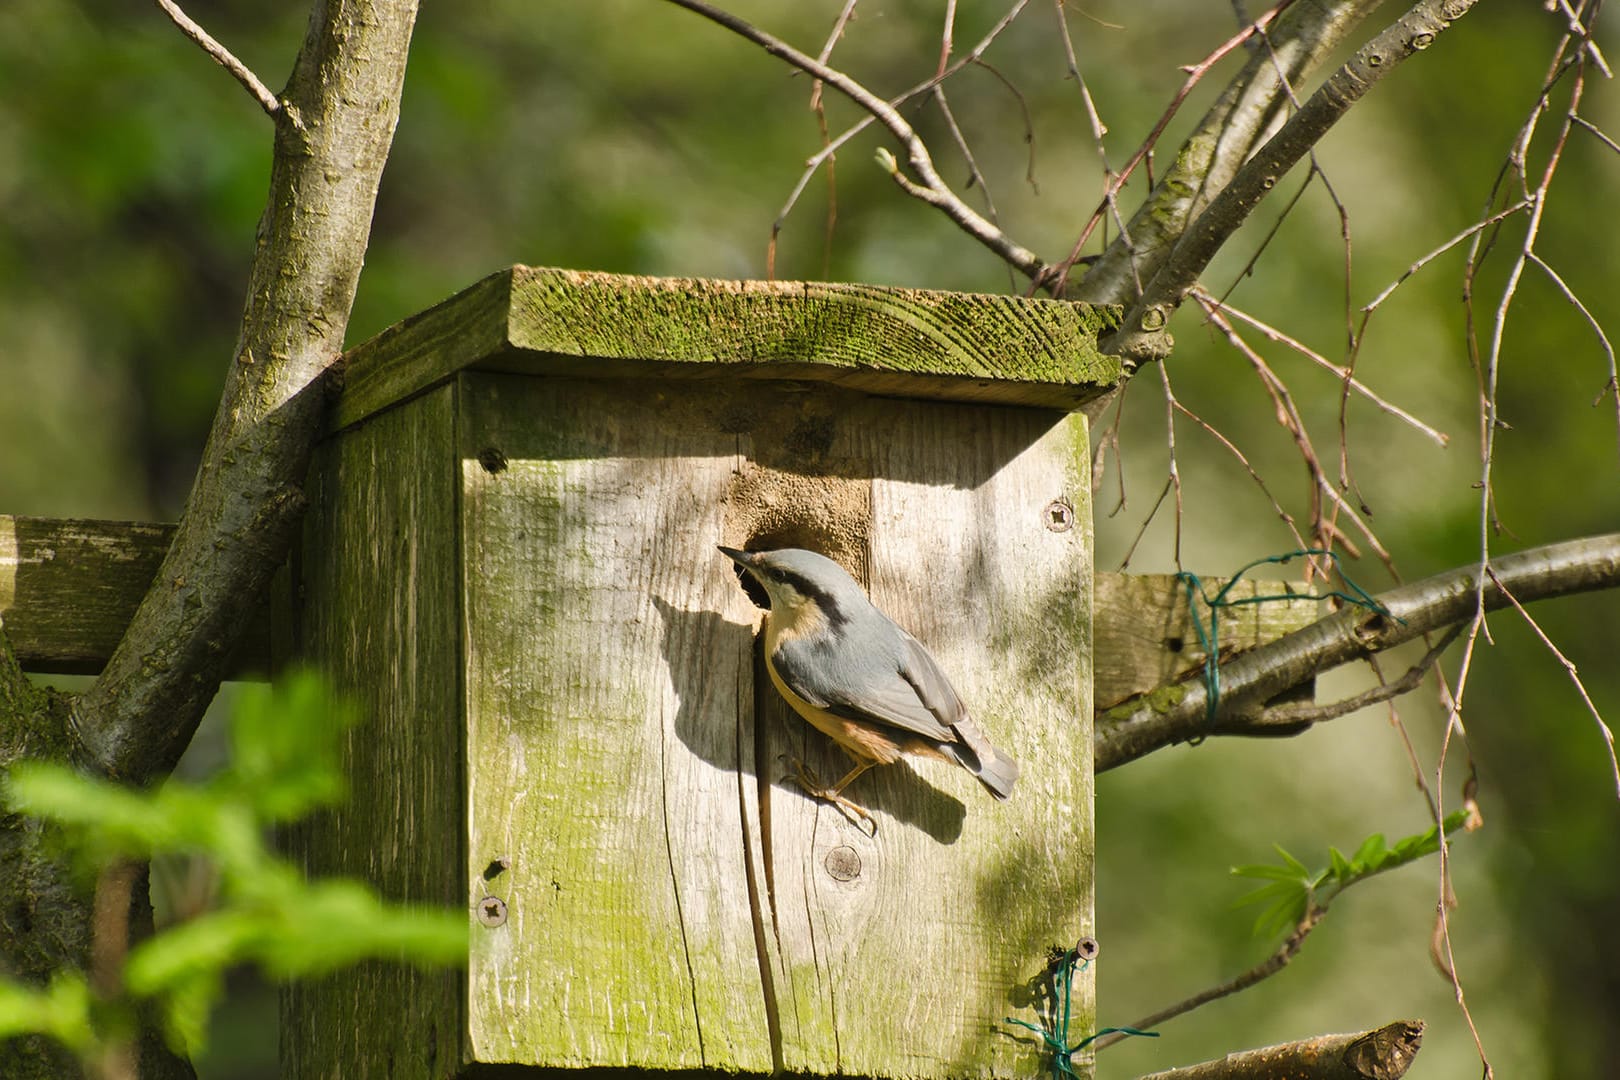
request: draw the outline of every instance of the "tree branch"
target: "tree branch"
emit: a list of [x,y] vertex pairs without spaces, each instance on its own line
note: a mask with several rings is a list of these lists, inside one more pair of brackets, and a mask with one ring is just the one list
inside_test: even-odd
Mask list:
[[1151,1074],[1138,1080],[1233,1080],[1286,1077],[1292,1080],[1398,1080],[1406,1073],[1420,1049],[1424,1026],[1422,1020],[1395,1021],[1381,1028],[1361,1033],[1323,1036],[1229,1055],[1222,1059]]
[[[1281,971],[1296,957],[1306,939],[1326,914],[1326,908],[1312,907],[1284,942],[1265,960],[1225,982],[1209,988],[1133,1022],[1128,1026],[1141,1030],[1151,1029],[1166,1021],[1183,1015],[1211,1002],[1240,992]],[[1112,1032],[1097,1039],[1095,1045],[1099,1051],[1121,1040],[1125,1036]]]
[[281,108],[281,104],[273,92],[241,61],[184,12],[173,0],[156,0],[157,4],[182,32],[194,41],[241,84],[256,99],[267,115],[274,118]]
[[894,106],[842,72],[816,60],[732,14],[700,0],[669,0],[750,40],[770,53],[840,91],[881,123],[905,146],[908,163],[919,179],[915,180],[902,173],[892,156],[881,162],[892,178],[905,192],[943,211],[956,224],[1013,267],[1039,283],[1045,275],[1046,265],[1035,253],[1012,240],[998,226],[983,217],[956,194],[939,175],[925,143]]
[[1227,734],[1273,735],[1291,733],[1288,729],[1302,730],[1316,723],[1338,718],[1415,690],[1446,649],[1461,635],[1465,624],[1459,623],[1450,628],[1432,648],[1398,680],[1380,685],[1362,693],[1326,705],[1296,704],[1265,707],[1252,721],[1252,727],[1245,727],[1246,718],[1232,717]]
[[106,776],[145,784],[166,774],[184,750],[217,686],[243,625],[286,551],[302,509],[301,483],[312,443],[323,424],[326,378],[339,356],[369,233],[379,179],[391,145],[416,9],[414,0],[318,2],[278,112],[269,201],[260,225],[240,334],[201,464],[172,545],[152,586],[101,676],[74,704],[72,723],[82,764]]
[[1139,296],[1144,283],[1156,274],[1194,216],[1202,211],[1274,129],[1293,92],[1383,0],[1296,0],[1270,26],[1248,60],[1179,149],[1167,171],[1122,232],[1069,293],[1070,298],[1096,303],[1129,304]]
[[1488,577],[1480,565],[1469,565],[1391,590],[1378,597],[1388,616],[1351,606],[1287,636],[1234,657],[1219,667],[1219,706],[1212,725],[1206,717],[1206,690],[1200,681],[1162,687],[1099,715],[1095,740],[1096,768],[1099,772],[1122,765],[1163,747],[1212,734],[1294,734],[1304,728],[1284,710],[1266,710],[1263,703],[1322,672],[1473,618],[1482,599],[1486,612],[1510,605],[1515,597],[1520,603],[1620,586],[1620,532],[1544,546],[1492,560]]
[[1414,54],[1427,48],[1441,32],[1472,7],[1477,0],[1420,0],[1398,20],[1367,43],[1305,102],[1247,162],[1238,168],[1232,179],[1182,233],[1172,251],[1125,316],[1121,329],[1104,344],[1108,351],[1135,363],[1167,356],[1171,342],[1163,327],[1216,253],[1281,179],[1373,85]]

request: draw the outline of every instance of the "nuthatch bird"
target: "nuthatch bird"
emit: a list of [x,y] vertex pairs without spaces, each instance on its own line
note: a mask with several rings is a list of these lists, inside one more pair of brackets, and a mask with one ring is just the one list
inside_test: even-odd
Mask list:
[[721,546],[720,550],[752,576],[769,596],[764,632],[765,663],[772,682],[794,710],[843,748],[856,764],[837,784],[826,788],[799,762],[796,779],[809,794],[849,809],[870,821],[870,815],[842,795],[842,790],[873,765],[891,763],[907,753],[954,762],[968,770],[1000,801],[1009,797],[1020,767],[990,744],[929,652],[912,636],[875,607],[859,585],[837,562],[802,548],[747,552]]

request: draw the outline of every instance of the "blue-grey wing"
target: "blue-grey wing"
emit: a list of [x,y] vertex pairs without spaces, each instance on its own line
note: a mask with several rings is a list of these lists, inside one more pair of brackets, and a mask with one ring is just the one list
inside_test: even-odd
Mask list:
[[[857,653],[832,656],[803,641],[784,642],[772,660],[779,676],[801,698],[838,716],[854,719],[876,720],[932,740],[951,743],[957,738],[948,725],[948,718],[962,712],[961,704],[933,661],[916,641],[897,627],[891,627],[900,637]],[[920,680],[929,696],[925,700],[917,680],[918,663],[911,654],[913,649],[929,667]],[[944,716],[935,713],[929,701],[945,703]]]

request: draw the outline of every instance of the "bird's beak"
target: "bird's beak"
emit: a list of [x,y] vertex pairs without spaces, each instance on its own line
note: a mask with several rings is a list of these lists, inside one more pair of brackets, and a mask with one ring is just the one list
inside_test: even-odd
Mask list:
[[767,610],[771,607],[767,586],[759,570],[761,554],[735,549],[720,545],[718,549],[736,564],[734,571],[744,591],[756,607]]
[[752,569],[757,566],[759,557],[756,553],[752,553],[720,545],[718,549],[737,564],[746,569]]

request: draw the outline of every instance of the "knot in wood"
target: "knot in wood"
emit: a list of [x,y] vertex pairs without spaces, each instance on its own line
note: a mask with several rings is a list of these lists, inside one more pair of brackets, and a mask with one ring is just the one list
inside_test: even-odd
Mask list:
[[824,866],[830,876],[839,881],[851,881],[860,875],[862,868],[861,858],[854,848],[846,845],[841,845],[830,850],[824,860]]

